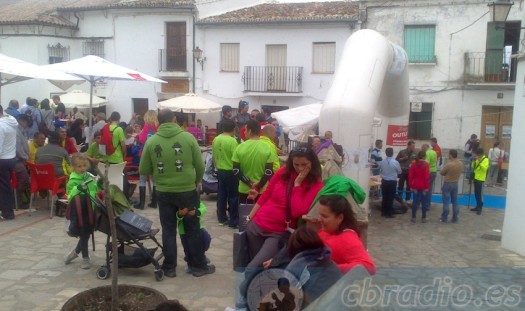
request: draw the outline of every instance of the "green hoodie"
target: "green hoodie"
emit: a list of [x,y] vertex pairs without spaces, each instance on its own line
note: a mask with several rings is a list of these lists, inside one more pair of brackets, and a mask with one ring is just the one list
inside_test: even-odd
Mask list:
[[196,189],[196,184],[202,180],[204,169],[204,163],[198,143],[192,134],[185,132],[176,123],[165,123],[161,124],[156,134],[149,138],[144,146],[140,162],[139,171],[141,175],[153,175],[156,182],[157,190],[161,192],[173,192],[178,193],[191,191]]
[[82,175],[75,172],[72,172],[69,177],[69,179],[66,188],[68,202],[71,202],[72,198],[82,192],[76,187],[85,183],[90,180],[93,180],[87,184],[87,189],[91,197],[96,197],[98,190],[97,182],[96,182],[91,174],[87,173],[82,174]]

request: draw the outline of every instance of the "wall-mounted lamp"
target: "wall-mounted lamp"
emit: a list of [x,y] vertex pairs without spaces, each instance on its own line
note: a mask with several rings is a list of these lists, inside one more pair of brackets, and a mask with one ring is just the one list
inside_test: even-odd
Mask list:
[[203,51],[197,46],[193,51],[193,56],[196,61],[201,64],[201,68],[203,71],[204,63],[206,61],[206,57],[202,57]]
[[508,0],[496,0],[493,2],[488,4],[488,5],[490,9],[491,20],[494,22],[506,22],[509,13],[511,8],[514,3],[512,1]]

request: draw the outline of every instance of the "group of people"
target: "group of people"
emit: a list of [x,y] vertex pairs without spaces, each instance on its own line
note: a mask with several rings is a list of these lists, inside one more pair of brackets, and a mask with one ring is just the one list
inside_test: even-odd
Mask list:
[[[412,215],[411,222],[415,223],[418,209],[420,205],[422,210],[421,221],[427,222],[427,213],[431,205],[432,190],[438,173],[443,177],[443,183],[441,189],[443,201],[443,210],[439,221],[444,222],[458,223],[459,218],[459,209],[457,201],[459,178],[464,171],[467,178],[473,183],[476,202],[476,206],[470,210],[481,215],[483,204],[483,186],[488,177],[493,186],[505,152],[499,148],[500,143],[496,142],[486,156],[483,149],[479,145],[479,141],[474,133],[465,145],[464,156],[466,165],[458,159],[458,151],[454,149],[449,149],[446,162],[443,158],[443,154],[436,138],[431,138],[430,143],[422,144],[420,152],[416,151],[415,142],[411,140],[407,142],[407,147],[399,152],[394,159],[393,148],[386,148],[385,153],[386,157],[382,157],[382,140],[376,140],[375,147],[371,152],[370,158],[372,175],[382,175],[382,217],[394,218],[393,202],[396,198],[402,200],[404,195],[405,201],[413,200],[412,205]],[[452,204],[452,216],[449,220],[450,204]]]

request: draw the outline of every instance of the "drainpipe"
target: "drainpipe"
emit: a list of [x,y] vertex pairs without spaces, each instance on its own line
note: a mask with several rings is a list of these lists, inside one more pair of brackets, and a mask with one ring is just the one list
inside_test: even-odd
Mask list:
[[196,66],[196,61],[194,57],[193,56],[193,49],[194,51],[196,46],[195,43],[196,40],[195,35],[195,28],[196,30],[195,23],[195,10],[193,16],[193,23],[192,27],[193,35],[193,41],[191,53],[191,57],[193,61],[192,72],[193,70],[192,79],[192,92],[195,93],[195,86],[196,80],[195,76],[196,72],[195,68]]

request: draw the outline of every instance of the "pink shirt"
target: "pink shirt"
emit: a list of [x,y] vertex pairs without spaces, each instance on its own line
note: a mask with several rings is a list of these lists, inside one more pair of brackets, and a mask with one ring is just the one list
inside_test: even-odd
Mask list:
[[156,133],[157,132],[157,128],[155,125],[151,125],[148,123],[147,122],[140,133],[139,132],[138,139],[141,144],[145,144],[146,141],[150,132]]
[[374,264],[368,253],[364,247],[361,240],[355,231],[351,230],[346,230],[339,234],[330,234],[321,229],[318,233],[321,239],[332,251],[331,258],[338,266],[343,273],[347,272],[357,265],[362,265],[366,268],[370,275],[373,275],[377,272]]
[[[283,166],[271,179],[266,189],[257,202],[261,206],[252,220],[264,231],[269,232],[284,232],[286,229],[286,192],[288,185],[288,181],[283,181],[281,177],[285,170]],[[297,228],[297,221],[302,215],[307,214],[312,203],[317,194],[323,186],[323,182],[319,179],[316,183],[312,184],[307,190],[307,181],[303,181],[299,187],[293,187],[291,198],[291,220],[290,227]],[[297,173],[293,172],[291,178],[295,180]]]

